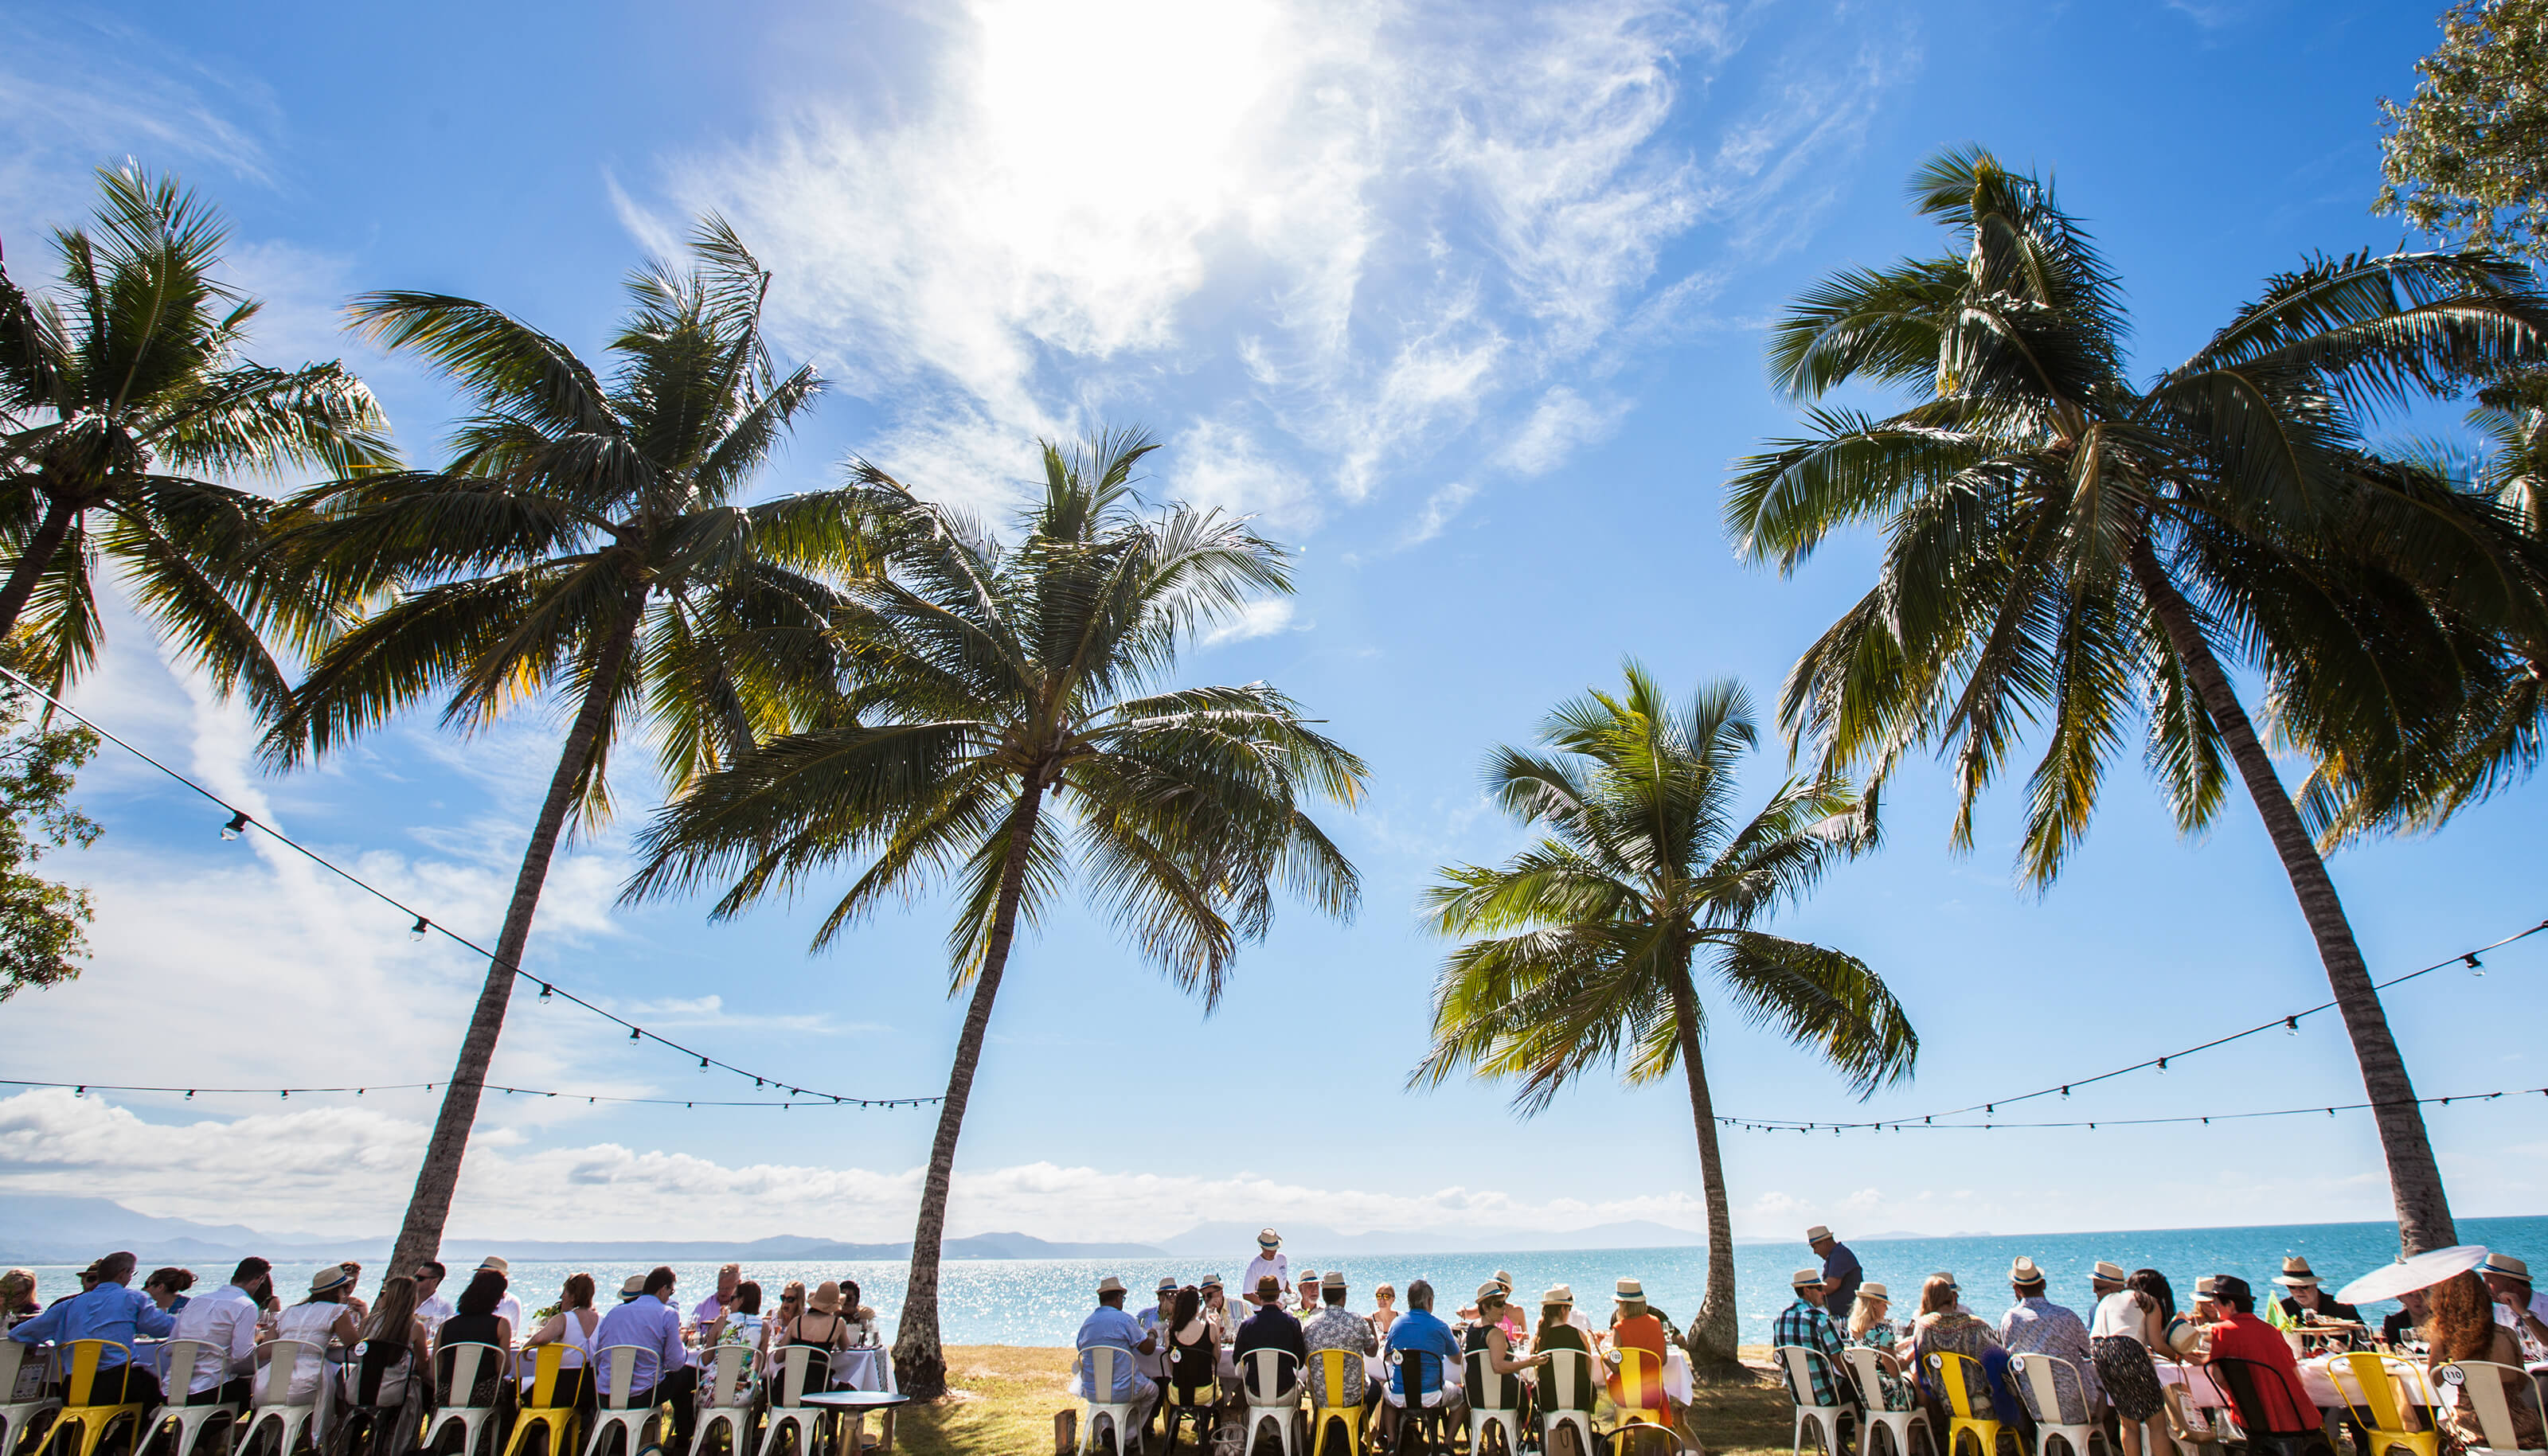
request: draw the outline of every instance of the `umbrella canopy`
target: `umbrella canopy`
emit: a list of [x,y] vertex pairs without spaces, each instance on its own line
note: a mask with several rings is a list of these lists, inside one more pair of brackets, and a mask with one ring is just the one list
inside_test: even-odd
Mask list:
[[2355,1279],[2336,1293],[2335,1300],[2350,1305],[2372,1300],[2395,1299],[2404,1293],[2433,1286],[2459,1273],[2479,1268],[2487,1259],[2490,1251],[2483,1245],[2463,1244],[2432,1250],[2401,1260]]

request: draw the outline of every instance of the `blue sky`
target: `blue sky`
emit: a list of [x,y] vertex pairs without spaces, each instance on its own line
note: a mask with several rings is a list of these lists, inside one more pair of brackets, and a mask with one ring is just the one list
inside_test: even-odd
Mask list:
[[[1686,1103],[1670,1085],[1627,1093],[1597,1078],[1525,1124],[1487,1086],[1407,1094],[1438,955],[1413,910],[1431,868],[1515,846],[1477,790],[1480,758],[1634,654],[1675,684],[1732,675],[1768,704],[1787,664],[1867,580],[1868,543],[1842,542],[1788,581],[1736,563],[1716,517],[1724,464],[1793,419],[1761,371],[1762,326],[1818,273],[1937,244],[1901,202],[1903,177],[1930,150],[1969,140],[2052,172],[2124,276],[2145,371],[2187,352],[2270,273],[2312,250],[2396,245],[2399,226],[2373,216],[2380,95],[2404,93],[2437,33],[2423,4],[1577,6],[1532,10],[1266,2],[1221,6],[0,7],[0,233],[14,277],[38,270],[42,229],[86,211],[89,167],[127,154],[181,173],[228,210],[237,281],[267,298],[260,358],[348,357],[379,390],[411,456],[430,460],[452,410],[430,378],[334,330],[346,294],[391,286],[479,296],[597,354],[626,270],[703,208],[723,209],[774,269],[776,339],[835,383],[767,488],[815,486],[860,451],[942,498],[996,512],[1029,470],[1033,437],[1138,421],[1166,440],[1153,491],[1251,512],[1300,551],[1300,590],[1186,657],[1188,681],[1274,681],[1372,764],[1371,799],[1330,825],[1365,872],[1364,913],[1344,928],[1288,909],[1209,1020],[1074,908],[1022,945],[1004,992],[960,1154],[955,1228],[1129,1239],[1222,1218],[1378,1228],[1570,1228],[1627,1217],[1699,1227]],[[2105,1070],[2323,1000],[2325,986],[2285,881],[2247,812],[2185,843],[2127,759],[2082,855],[2048,894],[2014,882],[2015,796],[1989,800],[1973,855],[1950,855],[1945,771],[1904,774],[1879,855],[1841,870],[1784,928],[1863,954],[1904,997],[1925,1040],[1918,1081],[1868,1106],[1912,1116]],[[110,751],[82,786],[108,837],[75,864],[102,907],[84,980],[0,1009],[19,1077],[125,1082],[405,1082],[444,1077],[481,967],[258,845],[224,845],[206,808]],[[2388,1216],[2385,1179],[2366,1119],[2346,1115],[2203,1129],[1727,1138],[1738,1231],[2064,1229]],[[532,967],[732,1061],[873,1096],[940,1091],[960,1006],[945,999],[944,904],[924,898],[807,958],[808,904],[710,927],[697,904],[612,905],[650,784],[627,779],[628,819],[560,862],[529,953]],[[495,1101],[483,1116],[453,1232],[907,1237],[928,1113],[634,1110]],[[175,675],[128,615],[84,706],[467,932],[490,939],[558,732],[554,714],[461,741],[419,714],[315,774],[258,774],[244,718]],[[0,1100],[0,1191],[104,1192],[145,1211],[350,1233],[394,1225],[431,1108],[420,1094],[268,1101],[25,1094]],[[2375,970],[2406,970],[2540,920],[2533,786],[2476,810],[2436,838],[2346,852],[2334,870]],[[2535,948],[2400,989],[2390,1013],[2422,1091],[2470,1094],[2548,1083]],[[2232,1112],[2359,1100],[2359,1077],[2323,1017],[2061,1103],[2075,1117]],[[635,1095],[730,1095],[732,1083],[520,996],[497,1080]],[[2461,1213],[2539,1212],[2539,1116],[2511,1102],[2434,1111],[2431,1128]],[[1729,1018],[1709,1046],[1722,1111],[1813,1120],[1854,1114],[1837,1079]],[[1785,768],[1774,751],[1753,765],[1754,802]]]

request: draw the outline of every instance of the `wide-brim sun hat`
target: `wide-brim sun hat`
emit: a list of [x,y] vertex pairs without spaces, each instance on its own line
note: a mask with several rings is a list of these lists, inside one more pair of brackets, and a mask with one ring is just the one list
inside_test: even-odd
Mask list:
[[2271,1282],[2287,1288],[2295,1288],[2317,1286],[2321,1282],[2313,1272],[2305,1256],[2288,1256],[2282,1260],[2282,1272]]
[[837,1314],[842,1302],[841,1291],[836,1281],[825,1280],[808,1296],[807,1305],[816,1312],[828,1315]]

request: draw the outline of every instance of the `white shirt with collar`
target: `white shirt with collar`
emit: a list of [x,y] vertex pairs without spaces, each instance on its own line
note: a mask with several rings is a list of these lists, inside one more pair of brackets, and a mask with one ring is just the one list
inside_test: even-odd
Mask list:
[[1249,1309],[1253,1309],[1253,1298],[1260,1280],[1267,1275],[1273,1276],[1282,1290],[1281,1300],[1287,1304],[1292,1294],[1287,1257],[1279,1249],[1269,1255],[1262,1252],[1248,1264],[1239,1287]]
[[417,1302],[415,1311],[416,1317],[424,1325],[429,1334],[437,1332],[441,1324],[456,1315],[456,1306],[437,1289],[436,1293]]
[[259,1306],[242,1289],[227,1284],[207,1295],[191,1299],[175,1318],[171,1339],[202,1341],[185,1389],[191,1394],[207,1392],[235,1377],[248,1374],[254,1361]]
[[525,1337],[528,1332],[523,1326],[523,1313],[520,1301],[509,1292],[500,1298],[493,1314],[498,1318],[507,1320],[513,1336],[517,1341]]

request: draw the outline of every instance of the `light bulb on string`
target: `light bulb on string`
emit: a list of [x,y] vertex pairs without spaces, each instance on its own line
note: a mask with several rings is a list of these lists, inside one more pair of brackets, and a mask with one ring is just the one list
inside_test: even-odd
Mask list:
[[701,1055],[699,1062],[699,1070],[703,1075],[710,1069],[710,1062],[708,1057]]
[[2168,1071],[2168,1058],[2163,1056],[2155,1061],[2155,1070],[2163,1076]]
[[231,818],[226,823],[221,832],[221,837],[226,841],[235,841],[240,839],[251,822],[250,816],[243,810],[234,812]]
[[2298,1036],[2298,1026],[2297,1015],[2285,1017],[2285,1028],[2288,1036]]
[[425,939],[431,922],[423,915],[418,915],[410,930],[409,937],[411,942],[420,942]]
[[632,1042],[637,1042],[642,1040],[642,1030],[632,1026],[628,1039]]
[[2482,978],[2485,974],[2482,962],[2474,952],[2466,955],[2462,958],[2475,977]]
[[552,1001],[554,997],[554,988],[550,983],[542,982],[538,1000],[544,1003]]

